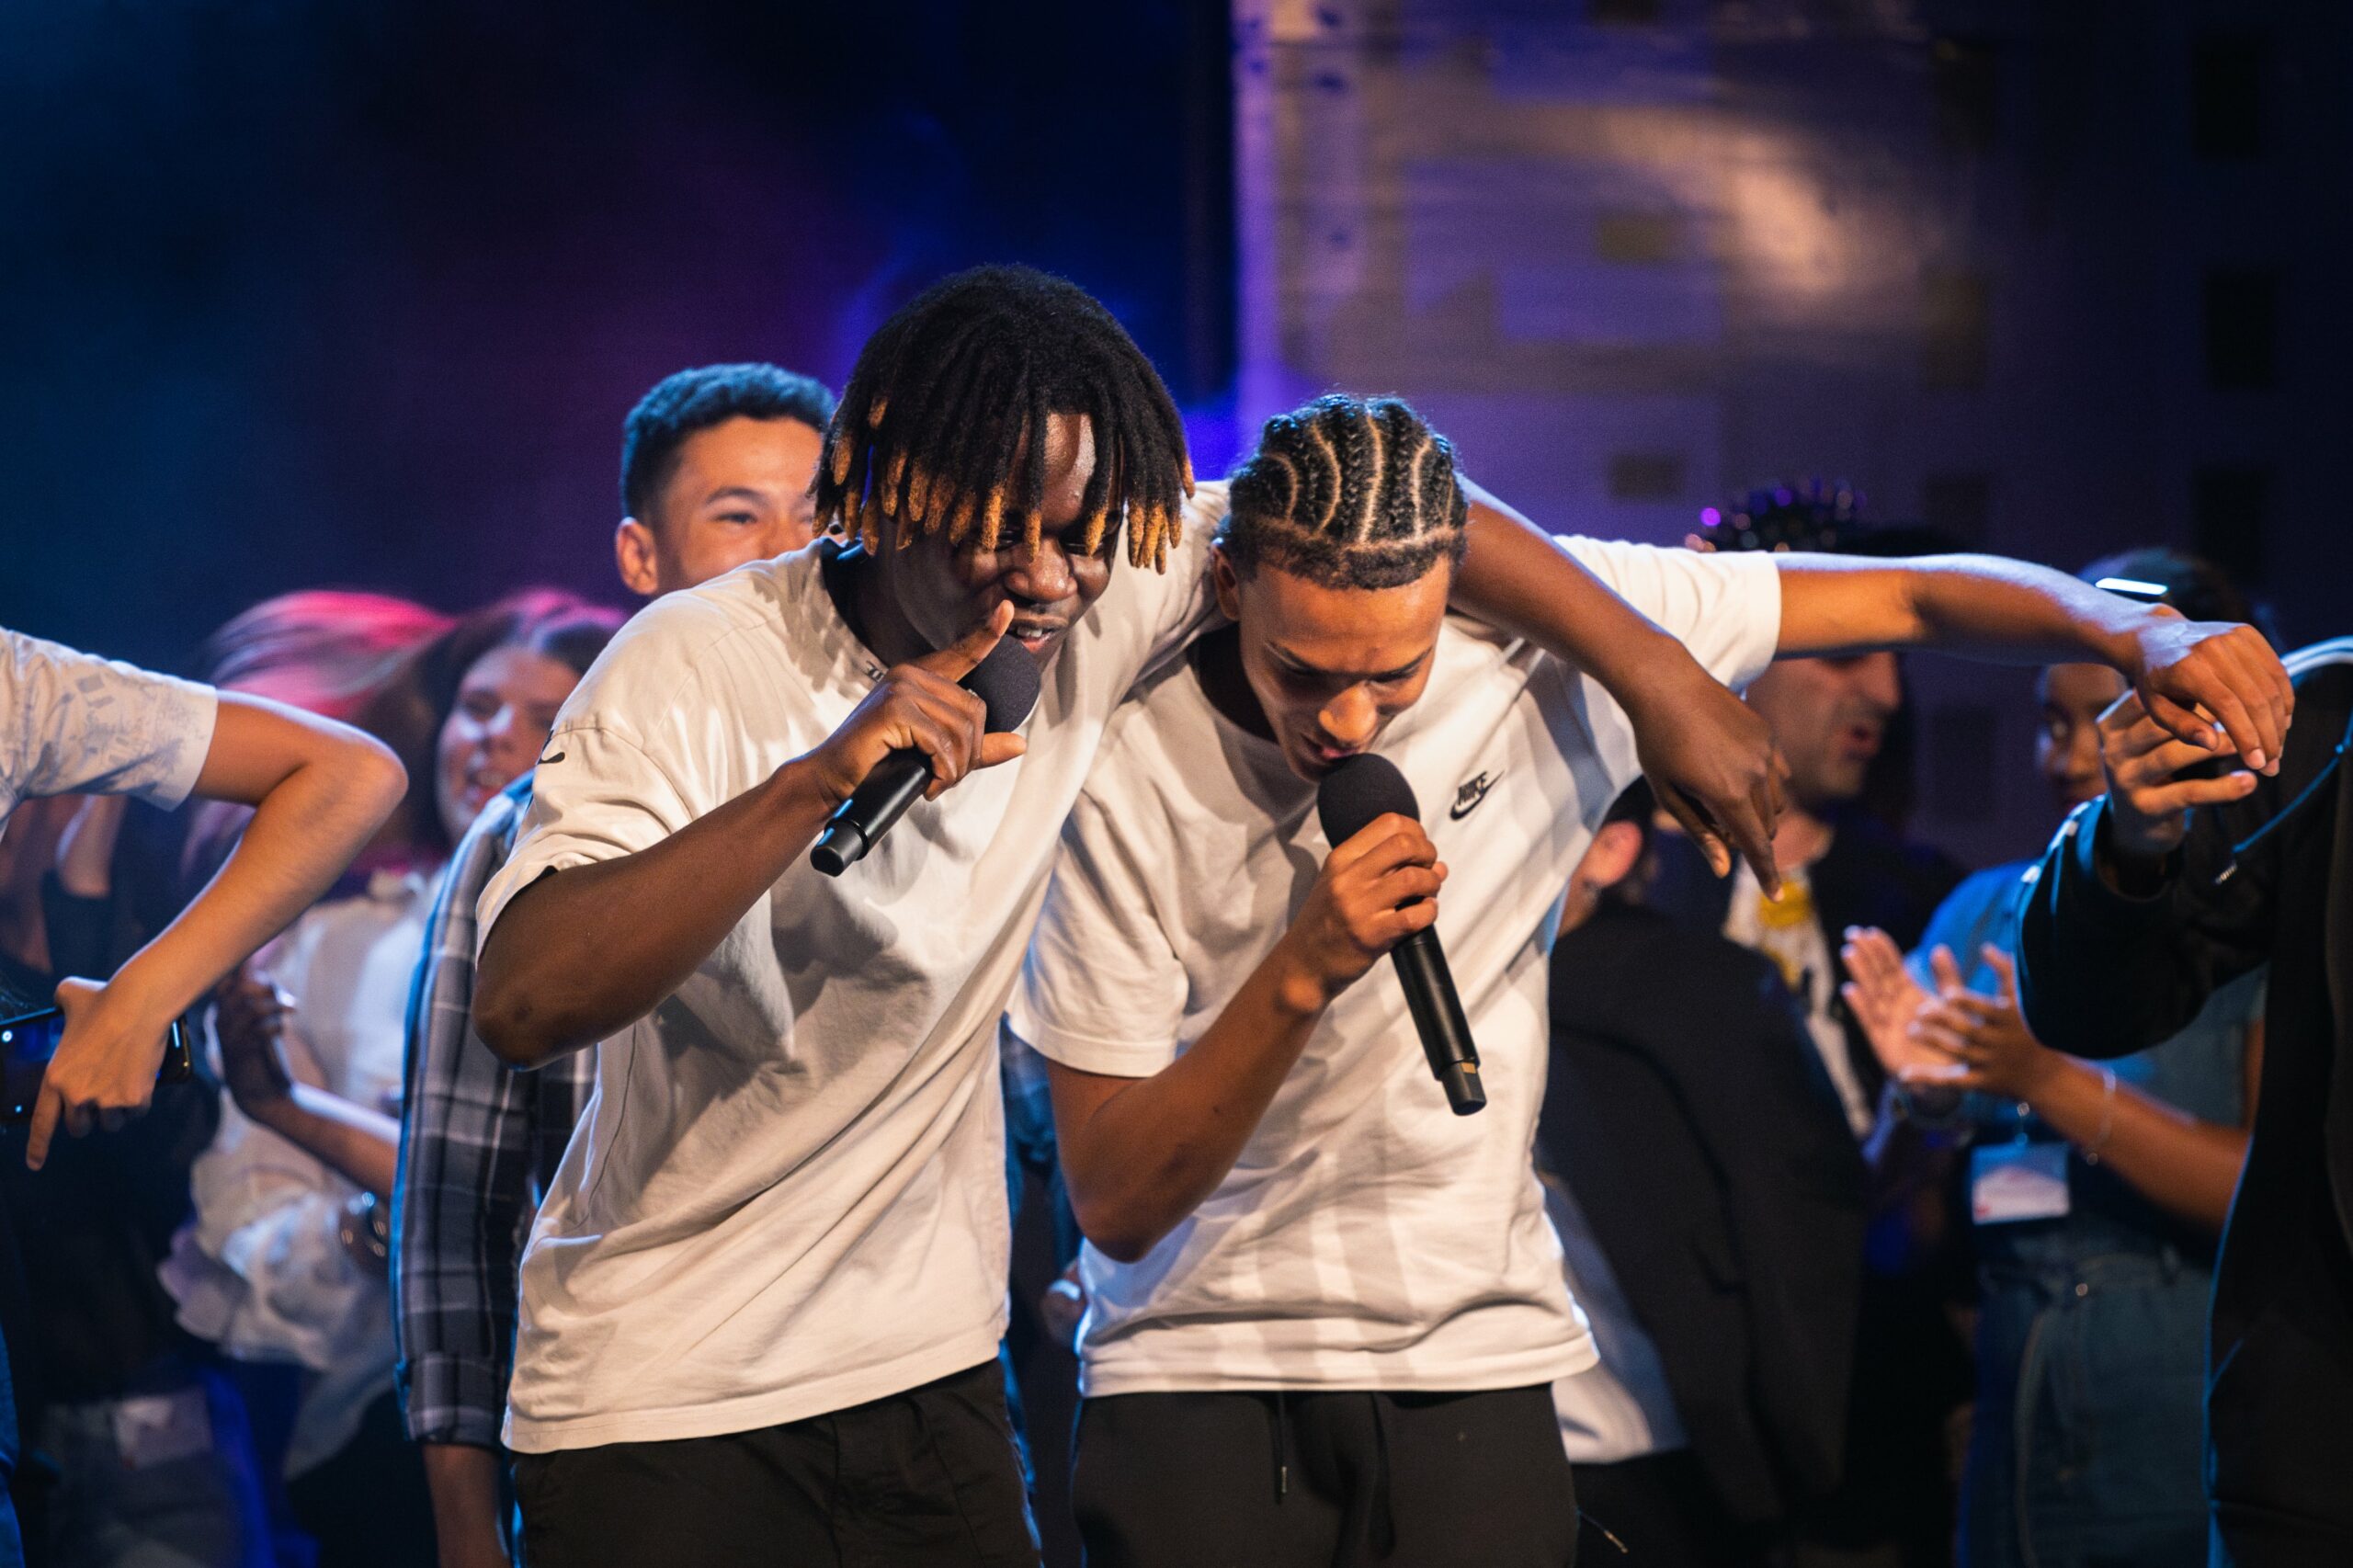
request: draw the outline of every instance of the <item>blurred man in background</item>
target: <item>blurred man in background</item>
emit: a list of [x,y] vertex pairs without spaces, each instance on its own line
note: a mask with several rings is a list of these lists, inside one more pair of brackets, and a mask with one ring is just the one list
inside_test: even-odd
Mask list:
[[[535,1199],[568,1141],[593,1079],[594,1053],[572,1053],[529,1075],[509,1072],[471,1030],[477,899],[510,853],[531,797],[529,773],[485,807],[456,848],[434,898],[409,1014],[403,1146],[395,1194],[393,1267],[401,1384],[409,1434],[424,1447],[441,1561],[451,1568],[506,1562],[500,1437],[517,1307],[517,1264]],[[615,562],[624,585],[648,598],[698,585],[745,564],[805,547],[816,535],[811,488],[834,398],[820,382],[768,364],[722,364],[677,371],[650,390],[625,421],[620,486],[624,516],[614,535]]]
[[1804,1014],[1773,962],[1721,935],[1641,904],[1642,864],[1652,833],[1649,790],[1638,784],[1612,808],[1570,885],[1551,960],[1551,1070],[1537,1140],[1574,1296],[1590,1321],[1601,1364],[1555,1385],[1554,1397],[1582,1503],[1593,1521],[1627,1543],[1632,1568],[1733,1568],[1764,1562],[1786,1542],[1791,1519],[1835,1488],[1842,1470],[1867,1210],[1865,1165],[1807,1035]]
[[[1897,654],[1880,652],[1853,656],[1779,662],[1750,687],[1746,700],[1769,722],[1790,770],[1790,801],[1775,841],[1784,885],[1773,899],[1743,869],[1725,881],[1711,879],[1682,837],[1661,835],[1649,904],[1771,959],[1802,1011],[1806,1035],[1857,1146],[1871,1136],[1887,1076],[1839,996],[1838,943],[1848,926],[1878,926],[1910,945],[1963,870],[1933,847],[1907,841],[1864,801],[1874,771],[1904,711],[1903,676]],[[1948,1426],[1971,1388],[1966,1347],[1944,1312],[1946,1296],[1966,1291],[1945,1255],[1942,1187],[1933,1173],[1911,1168],[1936,1156],[1900,1143],[1895,1166],[1878,1174],[1856,1337],[1843,1483],[1802,1522],[1800,1535],[1831,1551],[1870,1551],[1869,1562],[1941,1564],[1949,1550],[1953,1486]],[[1699,540],[1705,549],[1909,553],[1862,522],[1860,499],[1850,488],[1810,483],[1759,490],[1725,507]],[[1824,1171],[1852,1164],[1825,1142],[1809,1156]]]

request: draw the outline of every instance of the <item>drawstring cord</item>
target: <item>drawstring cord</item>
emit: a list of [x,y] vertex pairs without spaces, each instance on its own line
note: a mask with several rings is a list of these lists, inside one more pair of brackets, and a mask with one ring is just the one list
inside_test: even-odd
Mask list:
[[1274,1464],[1277,1501],[1280,1503],[1287,1498],[1289,1476],[1288,1456],[1289,1441],[1286,1394],[1279,1389],[1273,1392],[1273,1407]]

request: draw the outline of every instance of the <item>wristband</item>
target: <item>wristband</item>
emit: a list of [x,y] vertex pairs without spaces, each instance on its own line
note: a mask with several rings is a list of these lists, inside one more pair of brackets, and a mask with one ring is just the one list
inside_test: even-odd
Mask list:
[[2097,1166],[2113,1132],[2113,1115],[2117,1085],[2116,1075],[2112,1067],[2103,1064],[2098,1068],[2103,1079],[2103,1096],[2100,1120],[2097,1135],[2090,1145],[2080,1150],[2086,1165]]

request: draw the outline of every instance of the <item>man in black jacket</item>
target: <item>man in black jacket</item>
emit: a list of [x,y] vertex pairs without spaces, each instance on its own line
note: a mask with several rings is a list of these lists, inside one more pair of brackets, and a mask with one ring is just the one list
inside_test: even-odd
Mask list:
[[[1907,760],[1881,753],[1900,730],[1904,679],[1895,653],[1882,651],[1845,657],[1779,661],[1749,687],[1745,699],[1770,724],[1789,768],[1789,800],[1774,840],[1783,887],[1769,900],[1746,869],[1717,880],[1688,838],[1660,834],[1646,903],[1678,922],[1694,939],[1716,933],[1770,960],[1798,1009],[1796,1045],[1832,1092],[1845,1128],[1802,1123],[1817,1169],[1846,1160],[1875,1131],[1886,1073],[1840,999],[1836,953],[1847,926],[1880,926],[1908,948],[1963,871],[1935,848],[1907,841],[1863,804],[1873,768]],[[1855,1284],[1853,1371],[1836,1489],[1803,1508],[1799,1537],[1834,1556],[1859,1553],[1927,1568],[1949,1561],[1952,1497],[1946,1427],[1951,1412],[1970,1396],[1968,1352],[1943,1312],[1953,1269],[1934,1171],[1910,1167],[1931,1154],[1907,1142],[1871,1188],[1875,1208],[1857,1251],[1867,1262]],[[1788,484],[1733,504],[1698,542],[1707,548],[1902,555],[1930,544],[1908,531],[1863,528],[1849,493]]]
[[2288,657],[2297,693],[2296,717],[2273,777],[2242,769],[2213,778],[2203,754],[2162,736],[2129,697],[2101,720],[2109,794],[2072,815],[2049,848],[2029,898],[2019,951],[2022,1006],[2041,1040],[2081,1056],[2123,1056],[2177,1032],[2215,988],[2267,962],[2270,965],[2263,1079],[2248,1158],[2222,1244],[2213,1305],[2208,1401],[2210,1490],[2223,1544],[2240,1568],[2291,1568],[2353,1562],[2353,797],[2344,756],[2353,739],[2353,638],[2337,638]]
[[1588,1390],[1564,1386],[1558,1394],[1583,1501],[1595,1519],[1626,1540],[1634,1563],[1731,1564],[1757,1562],[1778,1539],[1797,1503],[1835,1488],[1842,1469],[1866,1210],[1864,1165],[1790,993],[1773,963],[1719,935],[1599,890],[1639,853],[1649,792],[1639,784],[1611,814],[1580,871],[1552,960],[1552,1070],[1539,1131],[1540,1153],[1566,1192],[1563,1240],[1603,1355],[1603,1367],[1571,1382],[1610,1375],[1627,1397],[1584,1399]]

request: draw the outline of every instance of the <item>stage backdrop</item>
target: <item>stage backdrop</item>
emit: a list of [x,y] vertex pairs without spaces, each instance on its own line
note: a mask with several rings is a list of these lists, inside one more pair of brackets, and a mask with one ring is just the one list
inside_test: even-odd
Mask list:
[[[2049,0],[1241,0],[1236,10],[1243,422],[1332,386],[1406,393],[1451,435],[1476,478],[1557,528],[1673,541],[1706,506],[1782,477],[1851,482],[1878,518],[1927,521],[1961,541],[2076,569],[2105,550],[2149,540],[2197,547],[2275,597],[2292,638],[2353,631],[2353,571],[2340,544],[2344,431],[2352,426],[2346,256],[2353,210],[2353,11],[2282,0],[2050,5]],[[2023,852],[2048,835],[2052,812],[2026,768],[2034,719],[2025,680],[1921,659],[1917,827],[1975,864]]]

